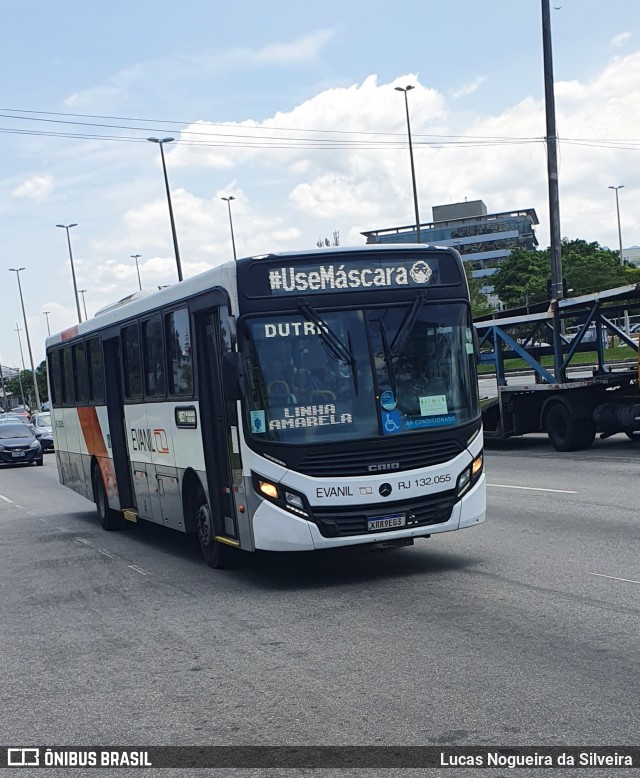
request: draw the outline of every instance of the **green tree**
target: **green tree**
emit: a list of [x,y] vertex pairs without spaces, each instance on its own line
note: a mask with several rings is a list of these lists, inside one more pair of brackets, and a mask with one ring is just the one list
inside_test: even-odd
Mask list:
[[483,282],[481,279],[472,277],[471,271],[472,269],[469,262],[463,262],[469,288],[472,311],[472,315],[474,318],[489,314],[493,311],[486,296],[482,291]]
[[490,279],[496,294],[507,308],[521,306],[527,303],[531,304],[545,300],[547,280],[550,275],[550,264],[548,251],[528,251],[518,248],[511,250],[510,256],[502,261],[497,272]]
[[[20,371],[10,378],[5,377],[5,386],[7,394],[12,396],[12,406],[25,403],[31,405],[30,396],[33,395],[33,383],[31,371],[27,370]],[[24,392],[24,399],[22,393],[22,392]]]
[[48,393],[47,365],[46,360],[43,360],[36,368],[36,379],[40,396],[41,402],[45,402],[49,400]]
[[[566,238],[562,240],[561,251],[564,277],[570,296],[588,294],[640,281],[640,272],[635,268],[620,266],[618,253],[601,247],[597,242],[589,243],[580,239],[570,240]],[[547,300],[547,285],[551,277],[550,250],[528,251],[521,249],[513,249],[509,257],[502,261],[498,271],[491,278],[495,292],[506,307],[515,307]]]
[[570,295],[588,294],[627,284],[627,274],[624,266],[620,265],[618,253],[603,248],[596,242],[588,243],[583,240],[576,240],[570,241],[565,238],[562,242],[562,250],[563,274],[566,279],[568,288],[573,290]]

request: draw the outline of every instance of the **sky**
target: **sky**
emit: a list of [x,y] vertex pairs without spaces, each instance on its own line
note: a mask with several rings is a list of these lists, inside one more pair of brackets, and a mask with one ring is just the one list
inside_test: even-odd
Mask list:
[[[78,285],[88,313],[139,289],[134,255],[138,253],[142,287],[151,290],[178,280],[159,147],[147,141],[149,136],[175,138],[164,146],[179,247],[185,278],[232,259],[228,196],[238,257],[310,248],[337,232],[341,246],[364,244],[363,231],[413,224],[414,213],[404,96],[393,87],[414,85],[408,97],[421,221],[430,222],[432,206],[482,198],[490,212],[535,208],[540,222],[536,232],[542,248],[549,243],[541,0],[428,1],[330,0],[313,4],[290,0],[227,2],[199,0],[90,3],[73,0],[3,4],[2,85],[0,89],[0,223],[4,241],[0,266],[0,360],[3,365],[20,366],[19,325],[26,367],[30,366],[16,276],[8,270],[19,267],[34,361],[42,361],[48,320],[52,333],[78,322],[66,233],[55,225],[78,224],[69,231]],[[618,185],[623,246],[640,245],[640,3],[636,0],[550,0],[559,157],[561,235],[619,248],[615,192],[607,187]]]

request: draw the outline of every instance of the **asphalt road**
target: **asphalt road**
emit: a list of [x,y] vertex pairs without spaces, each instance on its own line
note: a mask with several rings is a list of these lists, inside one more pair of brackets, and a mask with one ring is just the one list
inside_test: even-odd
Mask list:
[[118,533],[104,533],[96,521],[93,505],[58,484],[54,458],[48,454],[44,467],[0,470],[0,573],[1,739],[11,744],[160,745],[252,744],[257,745],[469,745],[638,744],[638,701],[640,697],[640,566],[638,469],[640,448],[621,436],[597,442],[591,451],[558,455],[541,435],[491,444],[486,453],[489,513],[486,525],[417,542],[413,548],[380,552],[352,550],[320,554],[252,555],[238,571],[210,571],[190,538],[149,524]]

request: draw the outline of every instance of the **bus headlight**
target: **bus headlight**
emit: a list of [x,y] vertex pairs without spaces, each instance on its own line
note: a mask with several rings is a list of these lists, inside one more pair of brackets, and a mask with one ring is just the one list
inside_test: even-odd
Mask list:
[[456,493],[458,497],[462,497],[477,481],[481,475],[483,470],[483,454],[482,452],[473,460],[472,464],[463,471],[458,478],[456,486]]
[[268,481],[258,480],[258,490],[265,496],[275,500],[279,499],[280,496],[278,488],[276,485]]
[[310,516],[310,510],[303,495],[264,479],[253,472],[253,482],[255,490],[263,497],[275,504],[297,515],[307,518]]

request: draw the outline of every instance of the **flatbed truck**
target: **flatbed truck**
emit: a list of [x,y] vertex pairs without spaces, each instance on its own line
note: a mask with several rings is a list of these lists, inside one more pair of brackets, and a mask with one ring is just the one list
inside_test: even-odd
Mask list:
[[[590,447],[597,434],[604,438],[622,432],[633,440],[640,440],[640,358],[637,339],[619,322],[640,311],[640,283],[578,297],[548,301],[524,308],[501,312],[475,321],[480,365],[494,365],[497,388],[496,397],[481,397],[485,438],[504,438],[545,431],[557,451],[581,450]],[[616,363],[607,362],[607,344],[614,341],[630,347],[635,353],[635,359]],[[505,361],[515,358],[523,360],[525,366],[518,376],[508,370]],[[575,355],[587,352],[595,354],[591,364],[576,364]],[[563,334],[570,331],[575,333],[572,337]],[[480,368],[480,377],[488,377]]]

